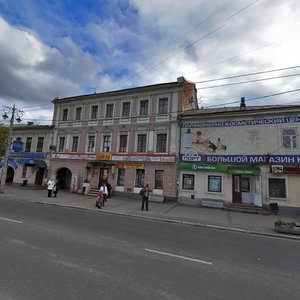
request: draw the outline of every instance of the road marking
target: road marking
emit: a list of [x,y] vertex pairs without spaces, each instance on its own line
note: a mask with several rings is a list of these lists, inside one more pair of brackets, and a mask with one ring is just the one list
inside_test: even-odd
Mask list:
[[192,258],[187,257],[174,254],[166,252],[159,251],[151,249],[145,248],[145,251],[151,252],[164,255],[178,258],[187,260],[196,262],[209,265],[212,265],[212,262],[200,260]]
[[6,221],[13,222],[21,224],[23,224],[23,222],[21,221],[11,219],[0,217],[0,219]]

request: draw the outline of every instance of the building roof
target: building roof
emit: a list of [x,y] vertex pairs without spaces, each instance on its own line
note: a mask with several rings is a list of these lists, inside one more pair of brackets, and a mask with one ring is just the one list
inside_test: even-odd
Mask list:
[[262,105],[260,106],[247,106],[243,109],[240,108],[240,106],[229,107],[215,108],[203,108],[196,110],[191,110],[183,112],[182,115],[183,117],[194,116],[212,115],[211,114],[217,115],[231,113],[229,114],[235,113],[244,115],[248,113],[276,111],[281,112],[279,111],[286,110],[300,110],[300,105]]

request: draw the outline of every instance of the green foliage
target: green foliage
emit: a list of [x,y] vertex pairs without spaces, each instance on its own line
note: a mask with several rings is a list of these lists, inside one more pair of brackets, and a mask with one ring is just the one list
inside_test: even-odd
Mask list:
[[0,124],[0,157],[3,156],[4,156],[7,144],[7,142],[9,134],[9,128],[4,126],[3,124]]

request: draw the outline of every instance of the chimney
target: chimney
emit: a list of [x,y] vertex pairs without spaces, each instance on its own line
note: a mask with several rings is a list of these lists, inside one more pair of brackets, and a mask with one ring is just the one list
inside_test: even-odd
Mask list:
[[246,97],[242,97],[241,99],[240,106],[240,110],[245,110],[246,109],[245,98]]

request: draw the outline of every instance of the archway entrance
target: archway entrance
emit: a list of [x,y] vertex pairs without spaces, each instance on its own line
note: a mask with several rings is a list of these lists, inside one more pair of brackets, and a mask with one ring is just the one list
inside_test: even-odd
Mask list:
[[70,189],[72,175],[71,171],[67,168],[62,168],[58,170],[56,174],[56,179],[58,182],[58,188],[63,189]]

